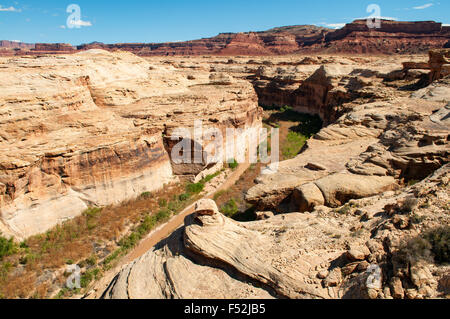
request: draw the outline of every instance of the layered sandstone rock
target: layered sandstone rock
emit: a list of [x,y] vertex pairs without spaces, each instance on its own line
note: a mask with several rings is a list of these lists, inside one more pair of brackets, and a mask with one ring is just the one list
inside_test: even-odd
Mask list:
[[[351,63],[342,65],[329,65],[321,67],[303,82],[299,82],[287,90],[281,84],[281,79],[273,77],[265,83],[260,80],[256,80],[257,92],[265,98],[269,97],[268,92],[283,92],[287,95],[291,92],[297,103],[291,104],[296,110],[319,115],[328,123],[333,123],[322,130],[308,142],[307,146],[299,156],[292,160],[280,163],[275,169],[276,173],[262,176],[257,180],[258,184],[247,192],[247,200],[258,205],[259,210],[300,211],[309,210],[323,204],[334,207],[343,205],[350,200],[374,195],[398,187],[398,181],[421,180],[448,162],[449,150],[448,134],[449,130],[446,121],[449,85],[446,78],[412,94],[402,92],[390,87],[386,87],[383,80],[389,72],[387,69],[380,69],[378,65],[367,64],[364,70],[356,69]],[[282,105],[287,101],[279,98],[277,94],[275,100],[280,99]],[[281,88],[274,90],[275,84]],[[372,99],[380,101],[369,103]],[[300,84],[298,90],[293,89]]]
[[[109,53],[98,49],[71,55],[15,58],[0,61],[0,170],[0,223],[4,234],[22,238],[45,231],[56,224],[79,214],[89,206],[113,204],[162,187],[176,178],[173,171],[168,143],[174,130],[179,127],[192,128],[196,119],[204,120],[203,126],[244,128],[257,127],[262,123],[256,95],[250,83],[227,76],[218,77],[204,70],[192,71],[196,80],[189,80],[185,72],[165,63],[150,63],[130,53]],[[201,164],[191,172],[196,175],[206,168],[206,164]],[[196,142],[206,147],[200,137]]]
[[[433,298],[445,296],[449,267],[436,263],[427,251],[416,251],[409,246],[412,242],[426,238],[427,234],[437,232],[442,224],[448,225],[449,219],[445,211],[450,195],[448,185],[450,170],[448,164],[421,183],[397,193],[389,192],[382,195],[354,201],[351,206],[335,211],[321,206],[310,213],[279,215],[265,220],[247,223],[237,223],[220,214],[212,201],[198,203],[194,214],[186,218],[184,226],[143,256],[122,269],[101,296],[108,299],[149,298],[167,299],[176,298],[243,298],[250,299],[273,298],[300,298],[315,299],[342,298],[346,299],[363,298],[412,298]],[[416,203],[428,203],[412,209],[415,215],[399,210],[392,214],[383,209],[393,203],[404,203],[411,195],[416,199]],[[398,227],[397,219],[404,218],[412,225],[415,216],[426,219],[426,223],[405,228]]]
[[53,44],[45,43],[36,43],[34,49],[35,51],[42,52],[50,52],[48,53],[55,52],[55,53],[62,52],[70,52],[76,50],[76,48],[69,44],[63,43],[51,43]]
[[[447,91],[450,87],[447,76],[416,92],[397,87],[386,79],[405,62],[413,60],[417,64],[423,57],[404,58],[349,58],[317,57],[306,59],[299,57],[265,59],[255,58],[212,59],[214,72],[233,74],[233,78],[245,78],[252,82],[261,100],[270,105],[292,105],[297,110],[317,114],[330,123],[311,139],[297,158],[272,165],[257,180],[257,185],[247,192],[247,198],[260,209],[257,222],[239,223],[222,216],[212,201],[198,203],[195,214],[187,217],[183,226],[142,257],[123,267],[105,291],[99,291],[104,298],[402,298],[415,299],[445,297],[449,268],[441,259],[445,257],[446,245],[433,247],[432,239],[448,241],[449,162],[450,142],[448,138],[450,123]],[[192,59],[188,62],[168,59],[188,73],[204,67],[200,60]]]
[[[209,55],[222,56],[245,55],[259,56],[268,55],[281,55],[299,53],[354,53],[361,54],[424,53],[433,48],[444,48],[448,43],[450,35],[449,27],[444,26],[440,23],[429,21],[409,22],[382,20],[380,29],[368,29],[367,20],[357,20],[340,29],[336,30],[310,25],[305,25],[282,27],[259,32],[231,33],[223,33],[214,37],[182,42],[164,43],[127,43],[107,44],[95,42],[78,46],[77,50],[101,49],[113,51],[121,50],[128,51],[141,56],[182,56]],[[31,55],[46,53],[71,53],[74,49],[70,45],[62,44],[36,44],[36,49],[18,52],[10,50],[3,51],[3,55],[27,54]]]
[[20,42],[14,41],[1,40],[0,43],[0,48],[11,49],[17,49],[15,48],[24,49],[31,49],[35,47],[35,45],[33,44]]
[[393,53],[423,53],[433,48],[443,48],[449,40],[450,34],[448,28],[439,23],[431,21],[409,22],[382,20],[380,29],[368,29],[367,20],[357,20],[338,30],[334,30],[312,26],[296,26],[277,28],[262,32],[251,32],[234,34],[230,33],[222,34],[212,38],[183,42],[155,44],[123,44],[107,45],[95,43],[91,45],[83,45],[78,49],[97,48],[129,50],[137,54],[145,56],[158,55],[271,55],[314,52],[371,54],[378,53],[386,54]]

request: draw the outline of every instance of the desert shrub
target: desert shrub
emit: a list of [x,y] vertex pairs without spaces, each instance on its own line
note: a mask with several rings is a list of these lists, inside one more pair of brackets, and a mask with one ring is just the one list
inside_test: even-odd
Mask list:
[[286,106],[281,107],[280,112],[283,113],[288,112],[286,111],[291,111],[294,109],[290,106],[286,105]]
[[239,210],[236,201],[233,199],[231,199],[225,204],[221,207],[221,211],[225,216],[232,217],[239,212]]
[[168,209],[161,209],[156,215],[156,219],[158,222],[167,220],[171,215],[171,211]]
[[432,231],[426,233],[424,237],[430,243],[432,254],[433,252],[435,262],[440,264],[445,263],[450,263],[450,226],[445,226],[436,229]]
[[167,207],[167,203],[168,204],[166,199],[159,199],[158,203],[160,208],[162,208]]
[[214,179],[216,177],[220,175],[221,173],[221,171],[219,171],[215,173],[207,176],[200,182],[205,183],[207,183]]
[[351,209],[350,205],[347,204],[345,205],[339,209],[338,208],[337,213],[341,214],[342,215],[349,215],[351,211]]
[[190,197],[190,195],[186,193],[183,193],[185,194],[181,194],[179,197],[179,200],[182,201],[187,201]]
[[305,144],[307,140],[307,137],[299,133],[292,131],[290,131],[287,136],[287,138],[283,146],[282,147],[282,153],[283,157],[285,160],[294,158],[295,157],[299,154]]
[[22,265],[26,265],[34,263],[39,257],[40,256],[34,253],[29,253],[24,256],[21,256],[19,259],[19,263]]
[[157,217],[151,216],[146,216],[144,220],[139,226],[137,230],[138,233],[142,236],[146,235],[147,233],[151,231],[156,224],[157,223],[156,218]]
[[0,236],[0,260],[3,260],[3,258],[9,256],[13,254],[17,251],[17,246],[13,239],[13,238],[8,239],[4,237]]
[[85,263],[89,266],[93,266],[97,264],[97,257],[94,255],[91,256],[85,260]]
[[419,260],[426,260],[430,262],[433,261],[440,264],[446,264],[450,262],[450,226],[445,226],[430,230],[410,240],[401,246],[396,256],[397,261],[401,261],[406,264],[406,263]]
[[400,208],[401,212],[406,213],[410,213],[417,207],[418,203],[418,199],[414,197],[409,197],[405,199]]
[[140,196],[140,198],[146,199],[151,198],[152,194],[149,192],[143,192]]
[[[180,196],[174,200],[170,201],[168,205],[168,209],[170,212],[177,213],[183,208],[183,202],[185,202],[181,200],[180,197],[182,198],[186,198],[186,196],[184,195],[182,196]],[[186,194],[190,196],[188,198],[191,196],[188,194]]]
[[204,190],[205,184],[201,182],[199,183],[188,183],[186,187],[186,191],[191,194],[197,194],[201,193]]
[[235,170],[239,165],[236,159],[231,159],[229,160],[228,161],[228,167],[233,170]]
[[81,275],[80,282],[80,284],[82,288],[86,288],[94,279],[98,279],[98,275],[100,274],[100,269],[96,268],[91,270],[90,270]]
[[113,253],[106,257],[103,263],[106,269],[108,269],[112,262],[118,258],[123,252],[123,250],[122,249],[118,249],[113,252]]
[[96,218],[102,210],[102,208],[96,207],[91,207],[89,208],[83,212],[83,215],[89,219]]
[[119,246],[123,248],[123,249],[127,249],[134,248],[137,244],[141,238],[140,239],[140,235],[136,232],[133,232],[132,234],[127,237],[123,238],[119,241]]
[[11,263],[7,262],[0,265],[0,280],[4,280],[7,276],[10,270],[12,269],[13,265]]

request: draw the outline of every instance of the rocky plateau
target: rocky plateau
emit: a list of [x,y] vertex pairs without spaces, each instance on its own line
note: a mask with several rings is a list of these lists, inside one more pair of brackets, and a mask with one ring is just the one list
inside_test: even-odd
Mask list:
[[7,41],[0,41],[0,55],[39,55],[49,53],[63,53],[67,54],[90,49],[117,50],[128,51],[140,56],[194,56],[198,55],[235,56],[239,55],[254,56],[280,55],[305,53],[389,54],[398,53],[403,54],[426,53],[429,49],[447,47],[450,39],[450,28],[434,21],[420,21],[414,22],[381,20],[380,28],[368,29],[367,20],[356,20],[337,30],[311,25],[300,25],[274,28],[266,31],[233,33],[222,33],[214,37],[196,40],[167,43],[123,43],[107,44],[96,42],[74,46],[63,43],[57,43],[49,44],[45,43],[27,44],[14,43]]
[[[220,128],[252,128],[262,126],[262,106],[279,107],[289,105],[296,111],[320,116],[325,125],[294,159],[269,165],[246,194],[246,200],[258,207],[260,220],[246,223],[237,222],[222,215],[212,200],[201,200],[179,229],[141,257],[117,270],[106,287],[97,287],[91,295],[100,298],[408,298],[448,297],[450,269],[448,265],[450,113],[449,49],[435,49],[427,55],[344,55],[322,54],[269,56],[140,57],[129,52],[92,49],[71,54],[0,57],[0,232],[21,239],[37,234],[78,215],[88,207],[114,204],[163,187],[181,178],[194,178],[210,167],[206,164],[178,165],[171,161],[172,137],[177,127],[192,128],[195,120],[203,119],[203,125]],[[416,28],[389,22],[389,28],[378,32],[414,34]],[[431,23],[421,32],[439,42],[447,39],[432,35],[446,31]],[[351,34],[364,32],[357,23],[345,29]],[[192,141],[206,148],[208,141],[199,139]]]
[[[343,298],[391,299],[396,298],[418,299],[445,297],[449,292],[448,250],[449,246],[449,175],[450,81],[444,70],[448,67],[448,50],[431,51],[430,57],[419,56],[399,58],[361,57],[356,58],[327,56],[286,58],[247,61],[237,58],[211,66],[211,71],[226,72],[236,78],[245,78],[252,82],[260,100],[271,105],[282,105],[289,102],[298,111],[319,114],[327,125],[313,138],[296,158],[272,166],[272,171],[258,177],[257,185],[248,191],[246,198],[260,208],[259,221],[244,223],[233,221],[220,213],[214,201],[202,200],[197,203],[196,212],[185,219],[184,225],[146,254],[120,269],[110,284],[96,296],[115,299],[140,298],[298,298],[316,299]],[[198,62],[171,60],[180,68],[191,70],[201,67]],[[438,55],[443,63],[437,68],[432,65]]]

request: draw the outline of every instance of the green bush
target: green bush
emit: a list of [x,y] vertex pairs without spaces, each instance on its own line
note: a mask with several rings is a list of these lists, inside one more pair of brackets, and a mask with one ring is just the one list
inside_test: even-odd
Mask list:
[[434,256],[435,262],[441,264],[446,263],[450,263],[450,226],[446,226],[436,229],[425,234],[425,238],[431,245],[431,250]]
[[217,173],[206,176],[202,181],[202,183],[208,183],[212,180],[219,175],[220,175],[221,172],[220,171],[218,172]]
[[305,136],[301,134],[296,132],[290,131],[288,134],[286,141],[283,146],[282,149],[282,154],[285,160],[291,159],[297,156],[300,152],[308,139]]
[[3,258],[11,255],[17,252],[17,246],[13,239],[14,238],[7,239],[4,237],[0,236],[0,260],[3,260]]
[[187,201],[190,197],[190,195],[186,193],[183,193],[185,194],[181,194],[179,197],[179,200],[182,201]]
[[171,215],[171,211],[168,209],[161,209],[156,215],[156,220],[159,222],[167,220]]
[[13,265],[11,263],[7,262],[0,265],[0,279],[3,280],[5,279],[10,271],[13,267]]
[[228,161],[228,167],[233,170],[235,170],[239,165],[237,161],[235,160],[237,159],[231,159],[229,160]]
[[108,256],[105,259],[103,263],[106,269],[109,269],[110,264],[116,259],[123,253],[123,249],[121,248],[119,249],[118,249]]
[[288,112],[286,111],[291,111],[294,109],[290,106],[286,106],[288,105],[281,107],[280,112],[283,113]]
[[186,189],[187,193],[193,194],[197,194],[201,193],[204,190],[205,184],[201,182],[199,183],[191,183],[187,184]]
[[[184,196],[179,196],[179,198],[176,199],[172,201],[168,204],[168,208],[170,212],[177,213],[183,208],[183,202],[184,201],[180,200],[180,197],[184,198],[186,197]],[[188,193],[187,195],[189,195]]]
[[102,210],[102,208],[96,207],[91,207],[89,208],[83,212],[83,215],[90,219],[97,217],[98,215]]
[[142,237],[152,230],[153,228],[156,224],[157,223],[156,218],[155,216],[146,216],[144,220],[138,228],[137,231],[141,236]]
[[152,197],[152,193],[150,192],[143,192],[140,196],[140,198],[147,199],[151,198]]
[[96,268],[93,269],[88,271],[81,276],[80,280],[80,284],[82,288],[87,288],[90,283],[95,279],[98,279],[98,275],[100,274],[100,269]]
[[221,211],[224,215],[228,217],[232,217],[239,212],[238,206],[235,200],[233,199],[231,199],[225,204],[221,207]]
[[158,203],[160,208],[168,207],[167,206],[167,200],[165,199],[159,199]]
[[430,230],[410,240],[401,246],[396,255],[397,262],[402,263],[406,265],[411,262],[419,260],[425,260],[429,262],[435,261],[433,262],[440,264],[446,264],[450,263],[450,225]]

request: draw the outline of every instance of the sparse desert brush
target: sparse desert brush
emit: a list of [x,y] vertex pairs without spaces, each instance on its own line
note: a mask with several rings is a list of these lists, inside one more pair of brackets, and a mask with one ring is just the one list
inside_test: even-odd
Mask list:
[[239,165],[236,159],[231,159],[227,161],[227,164],[230,169],[235,170]]
[[204,190],[205,184],[201,182],[199,183],[189,183],[186,185],[186,189],[187,193],[193,194],[197,194],[201,193]]
[[395,256],[396,260],[406,264],[420,260],[425,260],[429,262],[434,262],[438,264],[446,264],[450,263],[450,226],[445,226],[437,228],[425,232],[403,244]]
[[431,249],[434,256],[435,262],[441,264],[446,264],[450,263],[450,226],[444,226],[431,231],[427,232],[424,237],[431,245]]
[[8,239],[0,235],[0,261],[4,259],[3,258],[13,254],[17,251],[17,244],[15,243],[13,238]]
[[400,206],[400,208],[403,213],[411,213],[417,207],[418,203],[418,199],[414,197],[407,197],[404,201]]
[[232,217],[239,212],[238,206],[235,200],[233,199],[231,199],[225,204],[220,209],[223,214],[228,217]]

